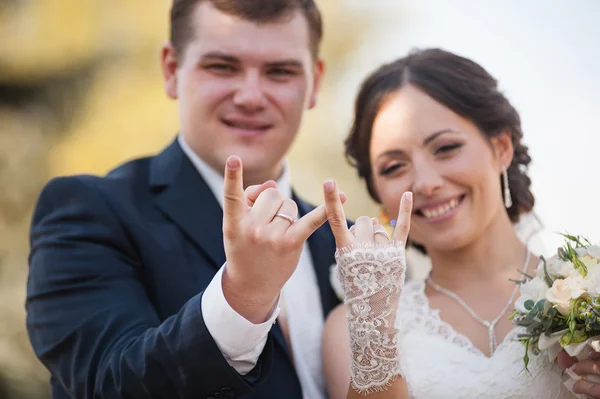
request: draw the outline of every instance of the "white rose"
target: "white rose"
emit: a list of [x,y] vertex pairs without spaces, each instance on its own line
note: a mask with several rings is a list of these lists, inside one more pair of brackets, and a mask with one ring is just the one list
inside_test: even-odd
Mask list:
[[589,272],[590,272],[596,269],[600,268],[600,257],[596,257],[593,255],[589,253],[587,253],[579,258],[586,267],[588,271]]
[[593,245],[587,248],[587,254],[597,259],[600,259],[600,245]]
[[561,277],[565,277],[565,278],[575,273],[579,273],[575,268],[574,264],[572,262],[568,261],[562,263],[562,267],[561,268],[557,274]]
[[549,289],[549,288],[545,281],[540,277],[535,277],[526,283],[521,285],[520,290],[520,296],[515,302],[515,307],[519,312],[524,313],[529,312],[525,308],[524,304],[527,300],[531,300],[535,303],[542,299],[546,298],[546,293]]
[[588,274],[584,279],[583,288],[587,291],[590,296],[595,297],[600,297],[600,267],[596,267],[591,270],[588,265]]
[[598,245],[590,245],[589,247],[585,248],[575,248],[575,252],[576,252],[578,256],[583,256],[587,254],[597,258],[600,258],[600,246]]
[[572,299],[575,299],[585,293],[583,276],[576,271],[564,279],[556,279],[553,284],[553,285],[546,293],[546,299],[550,301],[558,310],[562,314],[566,316],[570,313],[571,309],[570,303]]
[[[565,263],[565,262],[558,257],[558,255],[555,255],[550,258],[546,260],[546,270],[550,276],[554,277],[558,276]],[[536,274],[539,276],[544,276],[544,263],[540,262],[537,269]]]

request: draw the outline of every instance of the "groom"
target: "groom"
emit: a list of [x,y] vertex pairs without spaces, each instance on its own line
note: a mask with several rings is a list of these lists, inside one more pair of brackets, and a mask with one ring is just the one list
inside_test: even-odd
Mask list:
[[[323,319],[338,302],[328,282],[328,268],[334,261],[335,244],[322,207],[314,209],[293,194],[284,158],[298,131],[304,110],[314,107],[324,64],[318,57],[322,28],[321,15],[312,0],[174,0],[171,13],[171,39],[162,52],[162,66],[167,94],[179,103],[181,134],[158,156],[131,161],[103,177],[77,176],[54,179],[43,189],[34,214],[31,232],[30,272],[27,289],[27,328],[34,351],[51,373],[52,398],[64,398],[325,398],[320,348]],[[222,175],[228,158],[228,179]],[[230,209],[223,224],[223,206]]]

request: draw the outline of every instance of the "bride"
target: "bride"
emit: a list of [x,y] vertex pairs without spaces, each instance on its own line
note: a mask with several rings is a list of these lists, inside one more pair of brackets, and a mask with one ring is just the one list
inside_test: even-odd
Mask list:
[[[339,249],[336,255],[346,302],[333,311],[326,323],[324,335],[324,366],[330,398],[335,399],[369,394],[379,398],[568,398],[572,395],[562,384],[560,367],[550,363],[545,356],[532,356],[527,373],[523,364],[524,346],[516,340],[520,330],[512,325],[509,316],[518,297],[518,286],[509,280],[521,280],[523,273],[534,272],[540,261],[518,237],[513,225],[524,214],[533,210],[534,202],[526,169],[530,161],[527,148],[522,142],[520,115],[498,89],[496,80],[474,61],[441,50],[431,49],[413,53],[378,69],[363,84],[355,104],[355,122],[346,143],[347,156],[365,181],[370,194],[390,216],[399,214],[393,241],[389,241],[384,227],[367,217],[360,217],[348,231],[336,190],[325,193],[329,219]],[[431,261],[431,272],[425,280],[410,280],[404,286],[404,243],[408,237],[408,243],[428,255]]]

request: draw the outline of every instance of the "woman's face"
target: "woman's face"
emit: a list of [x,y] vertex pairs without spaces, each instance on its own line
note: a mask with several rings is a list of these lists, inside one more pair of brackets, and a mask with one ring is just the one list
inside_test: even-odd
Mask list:
[[507,217],[502,198],[500,180],[503,165],[507,167],[512,159],[512,145],[510,135],[507,131],[489,142],[471,121],[460,116],[436,101],[414,86],[408,85],[390,95],[381,108],[373,124],[370,152],[373,182],[386,212],[393,217],[397,214],[401,195],[406,191],[413,191],[414,203],[410,236],[412,240],[425,246],[428,251],[448,251],[466,246],[482,234],[496,217]]

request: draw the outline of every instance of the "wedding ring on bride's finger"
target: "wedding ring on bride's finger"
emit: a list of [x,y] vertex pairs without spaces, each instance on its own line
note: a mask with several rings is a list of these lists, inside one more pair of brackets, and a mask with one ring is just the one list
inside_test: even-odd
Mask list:
[[385,228],[381,227],[375,230],[373,234],[375,236],[377,234],[383,235],[385,238],[389,240],[389,235]]
[[290,216],[282,213],[278,213],[273,217],[279,217],[285,219],[291,223],[289,224],[293,224],[294,223],[294,219]]

